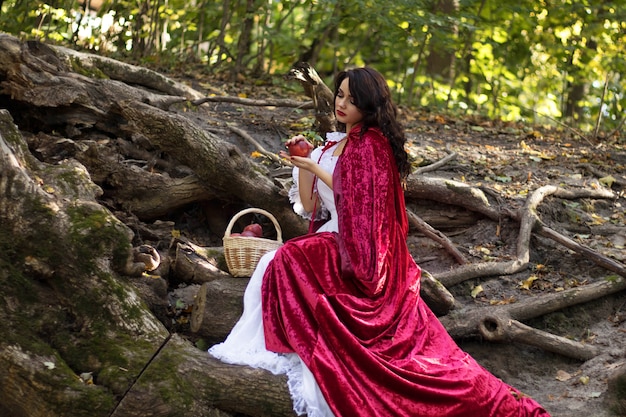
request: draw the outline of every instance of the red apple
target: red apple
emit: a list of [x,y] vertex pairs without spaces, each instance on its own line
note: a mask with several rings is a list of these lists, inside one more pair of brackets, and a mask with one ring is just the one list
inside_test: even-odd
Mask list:
[[300,140],[287,146],[290,156],[296,156],[307,157],[310,153],[313,148],[311,144],[304,140]]
[[253,233],[256,237],[262,237],[263,233],[261,225],[260,225],[256,223],[251,223],[253,224],[248,225],[244,228],[244,232],[249,231]]
[[241,236],[241,234],[239,233],[231,233],[230,236],[231,237]]
[[249,230],[245,230],[239,235],[242,237],[258,237],[253,231]]

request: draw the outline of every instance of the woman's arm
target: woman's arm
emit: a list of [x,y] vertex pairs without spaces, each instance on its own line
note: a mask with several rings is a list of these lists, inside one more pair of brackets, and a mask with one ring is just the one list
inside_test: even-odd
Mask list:
[[290,158],[293,165],[299,168],[299,192],[301,201],[304,208],[307,212],[313,212],[317,198],[317,194],[313,192],[313,183],[316,177],[325,183],[328,187],[332,189],[332,175],[320,167],[322,166],[307,157],[299,157],[295,156]]
[[[299,169],[298,176],[298,190],[302,206],[306,212],[313,212],[318,198],[313,188],[316,177],[325,183],[328,187],[332,189],[332,175],[326,171],[317,163],[309,157],[292,156],[282,150],[279,156],[289,159],[292,164]],[[301,134],[290,139],[286,143],[287,148],[291,144],[301,141],[307,141]]]

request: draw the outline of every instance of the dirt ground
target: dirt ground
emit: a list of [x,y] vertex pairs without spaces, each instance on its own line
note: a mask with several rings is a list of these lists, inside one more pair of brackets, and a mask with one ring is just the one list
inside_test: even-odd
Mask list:
[[[611,200],[563,200],[548,197],[539,207],[539,216],[551,228],[617,261],[626,262],[626,199],[624,195],[626,176],[626,139],[625,135],[599,139],[583,138],[570,129],[497,122],[460,116],[455,118],[424,112],[411,112],[401,108],[401,115],[409,140],[409,150],[417,168],[435,162],[452,152],[457,154],[456,158],[441,168],[425,175],[449,178],[487,189],[499,196],[502,207],[513,210],[523,205],[528,194],[545,185],[568,187],[611,187],[617,197]],[[599,347],[602,354],[588,361],[580,361],[522,344],[495,344],[480,339],[458,340],[459,344],[492,373],[537,400],[555,417],[612,417],[607,396],[607,382],[612,373],[626,363],[626,296],[623,292],[536,318],[524,323],[535,328]],[[595,282],[614,274],[546,238],[533,237],[531,244],[531,268],[515,275],[473,279],[450,288],[462,310],[508,302],[522,302],[526,299]],[[252,154],[255,149],[249,142],[224,127],[224,121],[231,121],[250,135],[270,152],[278,152],[284,139],[309,128],[313,121],[312,111],[275,107],[254,107],[229,103],[205,104],[211,116],[204,121],[222,138],[239,145],[243,150]],[[507,260],[514,254],[518,223],[506,220],[500,224],[463,213],[463,209],[431,202],[406,201],[408,205],[432,213],[433,226],[448,236],[470,261]],[[411,233],[409,242],[413,255],[422,268],[434,274],[457,266],[452,257],[438,244],[417,233]],[[291,92],[270,87],[231,85],[215,81],[210,83],[212,93],[260,99],[267,98],[305,99],[294,85]],[[449,223],[440,219],[448,215]]]

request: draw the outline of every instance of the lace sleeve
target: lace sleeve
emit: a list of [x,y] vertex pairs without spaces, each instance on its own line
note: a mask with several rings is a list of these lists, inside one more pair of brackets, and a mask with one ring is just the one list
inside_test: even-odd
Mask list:
[[[308,220],[312,220],[312,213],[305,210],[300,199],[299,186],[299,168],[294,167],[292,171],[292,178],[293,182],[291,187],[288,192],[289,199],[292,204],[295,213]],[[328,158],[332,153],[333,146],[339,141],[343,139],[346,134],[341,132],[329,132],[327,135],[327,145],[318,147],[313,150],[310,157],[317,162],[322,162],[322,158]],[[322,220],[329,217],[329,213],[326,207],[324,207],[323,201],[319,199],[319,205],[316,209],[315,220]],[[317,194],[317,182],[315,182],[313,192]],[[325,154],[325,150],[330,151]]]
[[294,167],[292,171],[292,176],[293,182],[291,187],[288,192],[289,201],[292,203],[292,206],[295,213],[308,220],[311,220],[311,213],[306,211],[303,206],[301,200],[299,190],[299,168]]
[[[311,220],[312,216],[312,213],[305,210],[302,204],[299,191],[299,167],[294,167],[292,171],[292,185],[288,192],[289,199],[292,204],[294,212],[304,218],[304,219]],[[322,152],[321,148],[319,147],[314,149],[311,153],[310,157],[314,160],[318,160]],[[313,191],[315,194],[318,190],[314,187]]]

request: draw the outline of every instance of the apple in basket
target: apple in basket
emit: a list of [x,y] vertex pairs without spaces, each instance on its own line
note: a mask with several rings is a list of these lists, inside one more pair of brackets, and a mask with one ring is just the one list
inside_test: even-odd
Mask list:
[[252,223],[252,224],[246,226],[241,234],[242,236],[261,237],[263,236],[263,231],[261,225],[256,223]]

